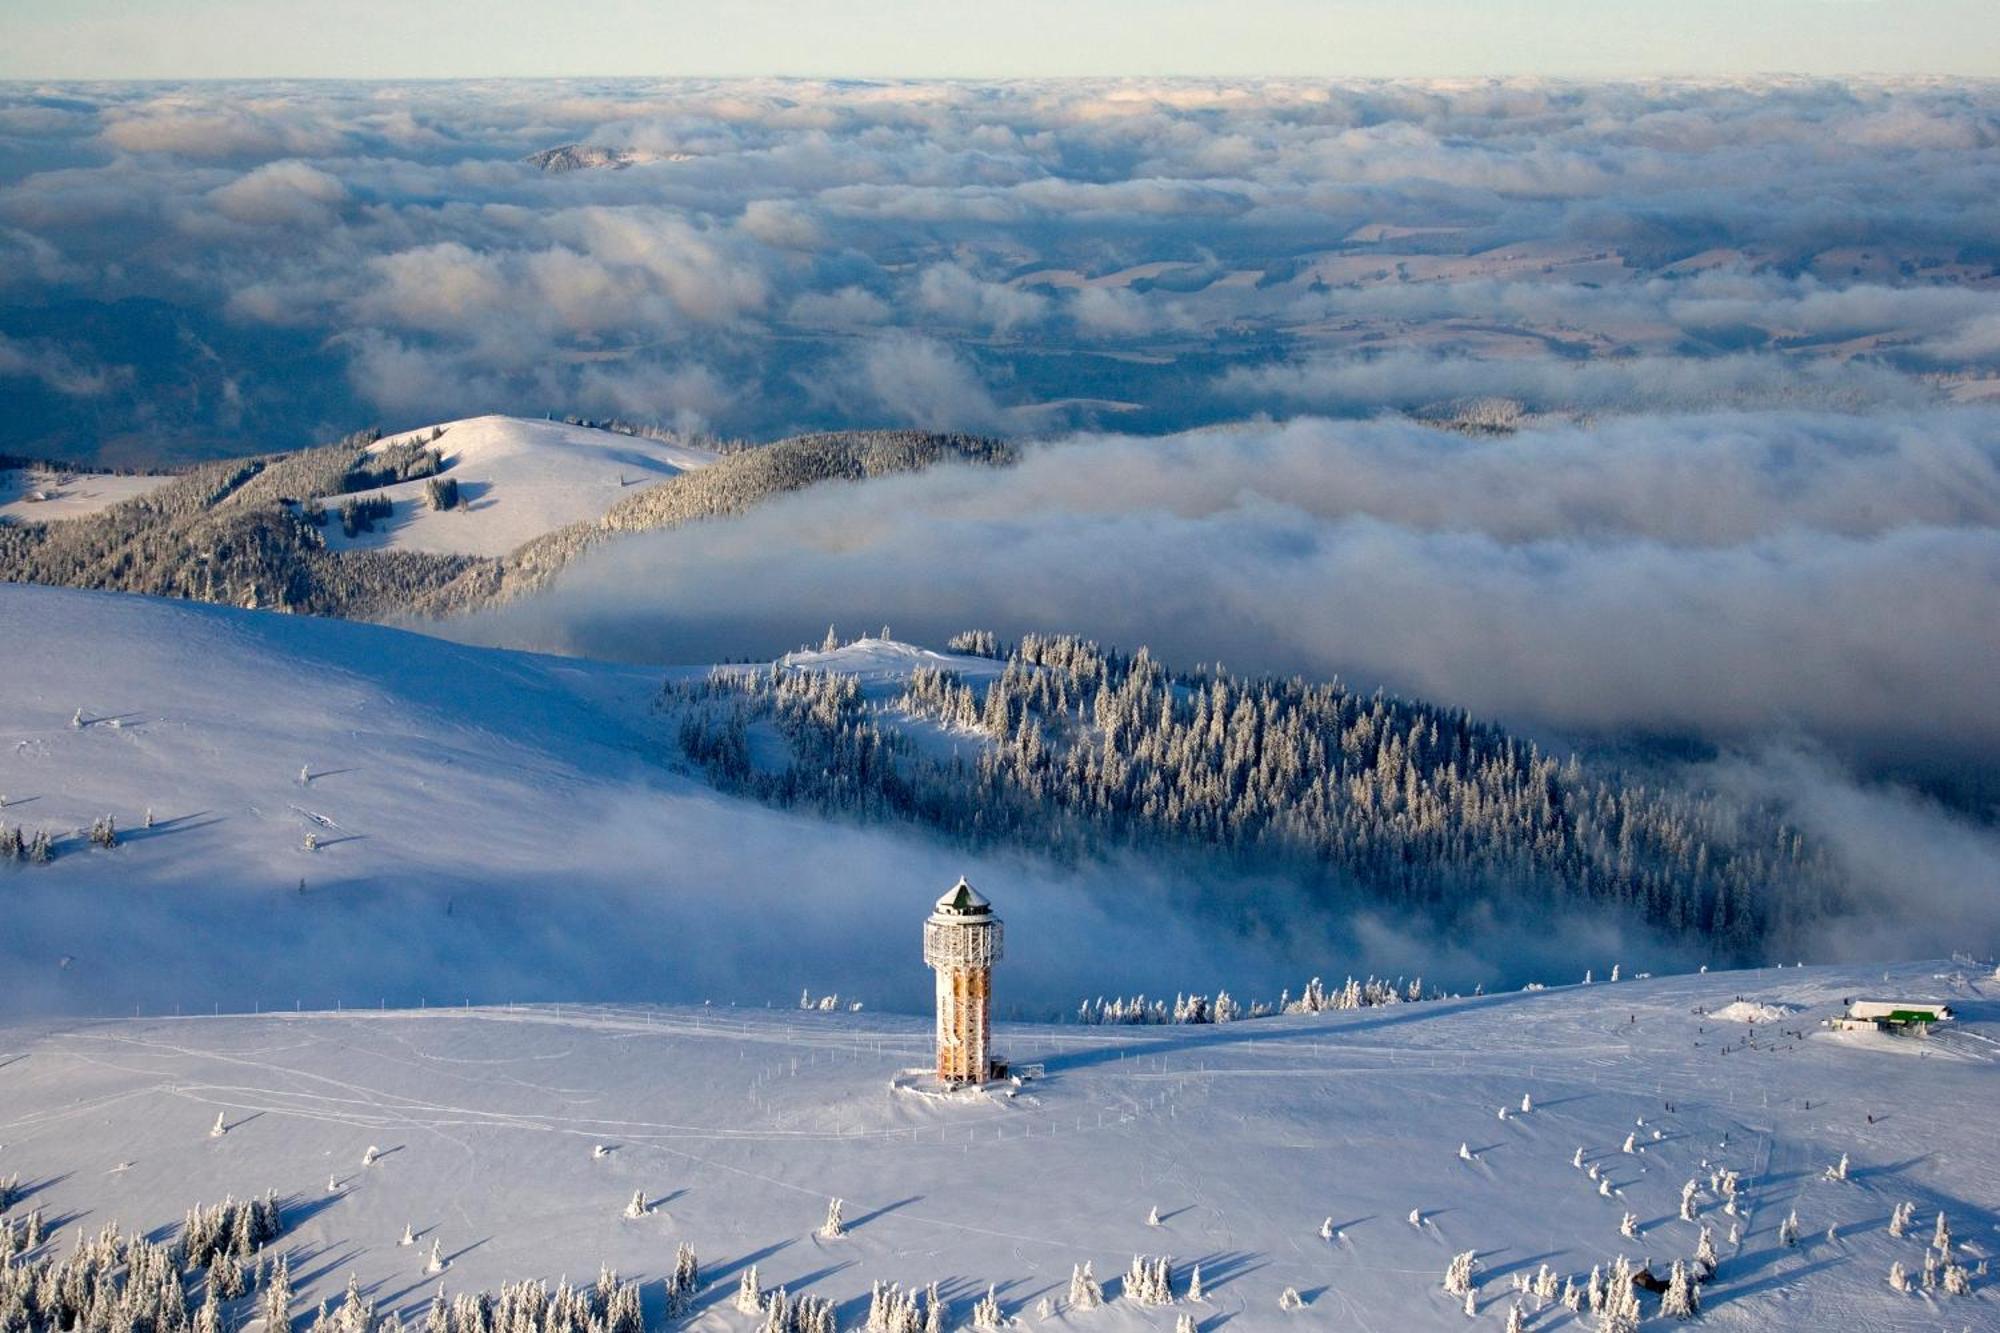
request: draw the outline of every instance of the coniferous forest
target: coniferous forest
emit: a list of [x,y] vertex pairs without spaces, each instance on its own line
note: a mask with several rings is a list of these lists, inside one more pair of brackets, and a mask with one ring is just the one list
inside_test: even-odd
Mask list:
[[[122,591],[351,618],[378,618],[406,612],[438,616],[462,613],[545,585],[573,560],[611,533],[651,529],[736,514],[776,495],[826,482],[862,479],[955,461],[1000,466],[1015,461],[1013,446],[980,437],[913,431],[860,431],[812,434],[765,444],[724,446],[715,464],[666,478],[623,499],[600,520],[555,528],[499,559],[403,550],[331,549],[322,534],[331,520],[351,538],[389,516],[389,502],[375,490],[397,482],[430,478],[432,508],[457,504],[457,486],[439,447],[442,428],[383,448],[374,429],[316,448],[196,465],[152,492],[85,517],[38,523],[0,523],[0,580]],[[341,497],[331,511],[321,498]]]
[[[702,681],[667,683],[659,706],[677,717],[680,748],[717,785],[786,807],[906,820],[971,845],[1012,844],[1078,858],[1126,848],[1192,853],[1223,873],[1280,872],[1327,902],[1351,901],[1448,920],[1468,918],[1476,906],[1612,913],[1727,957],[1750,959],[1840,896],[1839,877],[1825,856],[1771,811],[1569,756],[1559,757],[1463,711],[1322,682],[1238,676],[1217,668],[1176,673],[1143,650],[1127,655],[1076,637],[1029,635],[1006,651],[1003,671],[984,682],[921,667],[898,697],[871,701],[851,675],[784,667],[718,671]],[[993,635],[967,634],[954,647],[998,656]]]

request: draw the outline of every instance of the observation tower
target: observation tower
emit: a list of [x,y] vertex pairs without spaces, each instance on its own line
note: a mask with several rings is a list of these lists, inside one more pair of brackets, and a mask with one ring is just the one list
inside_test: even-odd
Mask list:
[[963,879],[938,900],[924,927],[924,960],[936,973],[936,1069],[938,1081],[948,1088],[983,1084],[995,1075],[990,1039],[991,968],[1003,956],[1003,924],[993,913],[991,904]]

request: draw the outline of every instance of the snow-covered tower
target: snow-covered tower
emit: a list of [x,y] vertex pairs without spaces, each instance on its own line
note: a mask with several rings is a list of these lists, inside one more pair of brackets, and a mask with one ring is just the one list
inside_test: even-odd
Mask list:
[[988,901],[962,879],[937,901],[924,929],[924,960],[936,971],[937,1077],[946,1087],[986,1083],[995,1074],[990,1047],[991,968],[1003,955],[1003,926]]

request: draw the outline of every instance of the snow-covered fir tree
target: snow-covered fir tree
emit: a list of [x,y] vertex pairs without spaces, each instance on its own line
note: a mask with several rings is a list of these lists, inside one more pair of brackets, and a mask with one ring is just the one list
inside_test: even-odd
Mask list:
[[764,1295],[755,1263],[743,1269],[734,1301],[735,1308],[742,1313],[752,1315],[761,1315],[764,1305]]
[[609,1298],[604,1301],[602,1333],[646,1333],[645,1320],[637,1285],[633,1283],[615,1283]]
[[1781,1222],[1777,1237],[1780,1244],[1788,1247],[1797,1245],[1801,1226],[1795,1209],[1788,1212],[1787,1217]]
[[1462,1296],[1472,1291],[1477,1252],[1469,1250],[1455,1254],[1448,1265],[1443,1278],[1443,1291],[1454,1296]]
[[1621,1255],[1616,1260],[1605,1284],[1601,1305],[1597,1312],[1599,1333],[1634,1333],[1640,1322],[1641,1310],[1633,1282],[1634,1274],[1628,1259]]
[[1660,1311],[1663,1316],[1682,1319],[1693,1319],[1699,1312],[1699,1288],[1686,1263],[1678,1259],[1673,1262],[1667,1286],[1661,1296]]
[[792,1307],[785,1288],[781,1286],[766,1295],[763,1305],[760,1333],[790,1333],[792,1322]]
[[280,1253],[260,1293],[259,1310],[267,1333],[282,1333],[290,1328],[293,1294],[290,1278],[288,1257]]
[[1082,1264],[1073,1268],[1066,1305],[1068,1309],[1081,1311],[1096,1310],[1103,1302],[1102,1288],[1093,1275],[1091,1261],[1087,1260]]
[[673,1268],[664,1281],[666,1293],[666,1310],[669,1319],[678,1319],[689,1313],[700,1286],[699,1269],[696,1253],[690,1244],[682,1241],[677,1247]]
[[826,1215],[818,1234],[823,1238],[832,1239],[843,1237],[846,1233],[843,1217],[844,1202],[840,1197],[829,1198]]
[[1121,1293],[1124,1298],[1143,1306],[1160,1306],[1170,1304],[1174,1301],[1171,1276],[1171,1262],[1170,1258],[1135,1255],[1123,1280]]
[[221,1310],[216,1291],[211,1286],[205,1293],[203,1302],[196,1314],[192,1328],[194,1333],[224,1333]]

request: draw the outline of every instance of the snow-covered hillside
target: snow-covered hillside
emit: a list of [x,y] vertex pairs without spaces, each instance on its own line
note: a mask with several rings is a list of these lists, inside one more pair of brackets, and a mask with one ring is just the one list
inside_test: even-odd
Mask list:
[[170,479],[166,476],[68,472],[38,468],[0,468],[0,522],[44,522],[91,515],[125,500],[149,493]]
[[[326,540],[332,549],[381,548],[489,556],[503,555],[536,536],[567,524],[600,518],[623,494],[715,460],[711,452],[650,439],[559,422],[491,415],[446,423],[436,445],[444,457],[444,476],[456,481],[461,502],[453,511],[433,511],[425,501],[425,480],[404,481],[379,490],[393,503],[393,515],[353,538],[344,537],[337,522],[327,525]],[[377,454],[395,445],[430,439],[434,427],[378,441]],[[341,497],[321,497],[329,508],[337,508]]]
[[952,671],[969,680],[983,680],[1000,675],[1005,663],[995,658],[934,651],[888,638],[866,636],[835,647],[791,652],[780,659],[783,665],[800,669],[852,675],[872,697],[901,687],[919,667]]
[[[922,1019],[818,1012],[575,1006],[150,1019],[0,1028],[0,1176],[18,1172],[32,1206],[59,1229],[168,1228],[192,1204],[277,1191],[302,1315],[355,1279],[382,1310],[419,1320],[435,1288],[462,1294],[521,1278],[589,1282],[603,1263],[642,1281],[649,1322],[662,1319],[662,1279],[682,1241],[695,1247],[704,1279],[691,1329],[756,1329],[732,1300],[753,1263],[763,1286],[834,1299],[845,1329],[860,1328],[872,1280],[938,1284],[959,1328],[990,1284],[1011,1327],[1135,1333],[1191,1316],[1199,1329],[1500,1329],[1517,1303],[1530,1330],[1594,1328],[1596,1321],[1514,1287],[1545,1270],[1555,1291],[1622,1255],[1662,1272],[1711,1237],[1720,1267],[1702,1293],[1706,1326],[1727,1329],[1951,1330],[2000,1328],[2000,1304],[1979,1269],[2000,1247],[2000,1166],[1992,1129],[2000,984],[1940,965],[1683,976],[1199,1027],[999,1026],[1000,1052],[1042,1070],[1015,1093],[945,1102],[892,1089],[897,1071],[925,1063],[931,1033]],[[1925,1040],[1835,1036],[1814,1025],[1854,993],[1948,998],[1962,1016],[1956,1031]],[[1973,1294],[1892,1291],[1892,1262],[1919,1276],[1941,1211]],[[1118,1278],[1135,1254],[1172,1256],[1176,1304],[1148,1309],[1122,1297]],[[1066,1308],[1072,1266],[1089,1260],[1105,1290],[1103,1309]],[[1738,998],[1797,1009],[1775,1028],[1717,1019]],[[1474,1319],[1441,1284],[1453,1255],[1474,1254]],[[832,1196],[845,1200],[845,1237],[817,1235]],[[1890,1235],[1891,1213],[1909,1202],[1916,1219],[1903,1238]],[[1186,1299],[1198,1263],[1205,1295]],[[1305,1308],[1279,1310],[1288,1286]]]
[[[664,671],[473,648],[376,626],[136,597],[0,584],[0,822],[59,838],[52,864],[0,866],[0,1012],[104,1013],[459,999],[788,999],[802,987],[859,992],[873,1005],[923,1003],[928,983],[908,970],[917,922],[938,892],[965,871],[1022,919],[1015,931],[1030,947],[1012,994],[1044,1007],[1072,1005],[1084,991],[1298,985],[1306,968],[1332,964],[1216,937],[1212,930],[1121,910],[1142,880],[1122,868],[1062,868],[1006,855],[967,856],[907,833],[819,821],[725,798],[670,769],[669,721],[649,709]],[[842,650],[855,663],[924,655],[897,644]],[[115,819],[120,845],[93,849],[84,832],[103,815]]]

